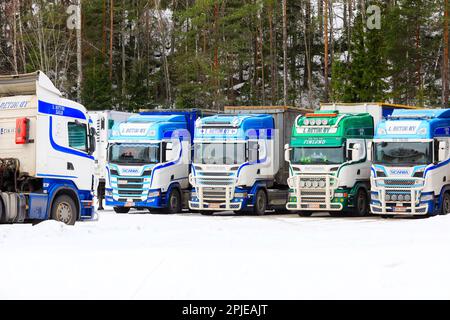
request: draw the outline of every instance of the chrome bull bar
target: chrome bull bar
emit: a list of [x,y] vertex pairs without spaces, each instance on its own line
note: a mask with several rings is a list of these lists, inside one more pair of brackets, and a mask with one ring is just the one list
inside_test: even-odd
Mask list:
[[290,193],[289,200],[293,192],[296,198],[296,202],[289,201],[286,205],[287,210],[302,211],[341,211],[343,208],[343,204],[339,203],[333,203],[332,200],[338,185],[338,178],[330,174],[312,175],[303,174],[294,176],[288,178],[288,187],[294,191]]
[[195,210],[206,210],[217,211],[240,210],[242,207],[242,202],[232,202],[235,194],[235,189],[237,185],[237,178],[234,176],[229,176],[195,175],[191,173],[189,176],[189,181],[195,190],[198,201],[189,200],[189,208]]
[[[420,200],[422,192],[424,188],[425,178],[401,177],[381,177],[379,178],[373,178],[376,189],[374,191],[378,193],[378,199],[372,199],[370,206],[372,214],[379,215],[423,215],[427,213],[428,209],[428,204],[420,205]],[[373,202],[377,202],[380,204],[373,204]]]

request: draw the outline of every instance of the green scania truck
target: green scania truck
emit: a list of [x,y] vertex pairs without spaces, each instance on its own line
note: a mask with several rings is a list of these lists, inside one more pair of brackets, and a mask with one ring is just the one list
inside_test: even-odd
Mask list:
[[399,105],[379,103],[364,103],[360,104],[323,104],[318,111],[300,116],[296,120],[292,129],[291,144],[285,146],[285,157],[290,165],[290,175],[288,182],[290,190],[288,202],[286,206],[288,210],[297,211],[300,216],[310,216],[315,212],[328,212],[333,216],[347,215],[364,216],[369,213],[370,191],[370,172],[371,164],[367,157],[374,134],[374,129],[379,121],[388,116],[397,108],[405,109],[414,107]]

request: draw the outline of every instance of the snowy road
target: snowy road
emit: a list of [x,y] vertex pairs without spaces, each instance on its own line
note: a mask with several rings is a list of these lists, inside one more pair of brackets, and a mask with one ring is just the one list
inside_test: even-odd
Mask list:
[[143,214],[117,215],[110,211],[100,212],[99,221],[79,223],[73,228],[50,220],[37,225],[0,225],[0,299],[18,298],[155,299],[333,299],[399,298],[450,299],[450,215],[426,219],[397,219],[385,220],[375,217],[361,219],[320,217],[302,218],[295,215],[271,215],[263,217],[230,216],[226,215],[209,217],[196,214],[174,215],[170,216]]

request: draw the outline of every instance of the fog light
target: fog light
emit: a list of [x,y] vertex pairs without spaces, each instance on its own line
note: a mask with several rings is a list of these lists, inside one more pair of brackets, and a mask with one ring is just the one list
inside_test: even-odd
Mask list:
[[411,196],[409,195],[405,195],[405,201],[411,201]]
[[404,200],[404,196],[403,195],[399,195],[398,197],[398,201],[403,201]]
[[318,181],[314,181],[313,183],[313,187],[316,188],[320,185],[319,184]]
[[301,188],[305,187],[306,184],[305,181],[301,180],[303,181],[300,181],[300,187],[303,187]]
[[386,201],[390,201],[391,200],[391,196],[387,194],[386,195],[385,197]]
[[305,187],[309,187],[308,188],[312,186],[312,182],[308,180],[309,181],[306,181],[305,185],[307,186]]
[[396,196],[395,194],[391,196],[391,200],[393,201],[397,201],[397,194]]
[[325,181],[320,181],[319,184],[320,187],[323,188],[327,185],[326,184]]

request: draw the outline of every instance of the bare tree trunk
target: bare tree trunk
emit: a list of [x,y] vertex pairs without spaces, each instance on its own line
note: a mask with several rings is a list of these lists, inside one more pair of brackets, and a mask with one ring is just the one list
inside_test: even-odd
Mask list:
[[270,45],[270,49],[271,71],[271,104],[274,105],[276,100],[275,93],[275,89],[276,83],[275,79],[276,69],[274,53],[274,47],[273,26],[273,5],[269,4],[268,14],[269,22],[269,29]]
[[166,100],[167,105],[170,106],[172,102],[171,93],[170,79],[168,63],[167,56],[165,51],[166,49],[166,45],[167,41],[165,32],[163,26],[162,21],[162,17],[160,7],[160,0],[154,0],[155,2],[155,9],[158,13],[158,26],[159,32],[161,39],[161,52],[163,60],[164,73],[165,77]]
[[265,65],[264,61],[263,42],[263,35],[262,16],[261,18],[263,6],[258,10],[259,30],[259,48],[261,64],[261,86],[262,100],[262,104],[265,105],[266,104],[265,89],[265,73],[264,69]]
[[287,69],[287,0],[282,0],[282,5],[283,27],[283,101],[285,106],[287,106],[288,96]]
[[102,51],[103,55],[106,55],[107,37],[106,39],[106,1],[108,0],[103,0],[102,11]]
[[325,91],[325,102],[328,102],[329,82],[328,84],[328,0],[325,0],[324,11],[324,71]]
[[444,5],[444,41],[443,39],[444,44],[443,67],[443,72],[442,81],[443,85],[442,104],[444,108],[448,108],[449,96],[449,83],[448,79],[449,67],[449,41],[448,18],[449,20],[448,13],[448,0],[445,0]]
[[111,0],[110,3],[110,45],[109,64],[109,74],[110,80],[112,80],[113,68],[113,50],[114,30],[114,0]]
[[121,46],[122,70],[122,86],[121,90],[122,96],[122,100],[123,100],[126,94],[126,89],[125,91],[126,85],[126,58],[125,45],[126,45],[125,41],[126,32],[125,34],[126,22],[126,15],[125,4],[125,0],[122,0],[122,19],[121,38],[122,42]]
[[24,41],[22,25],[21,10],[20,1],[19,3],[18,18],[19,28],[19,32],[21,47],[21,56],[23,72],[26,73],[26,54]]
[[77,70],[78,74],[77,79],[77,98],[78,102],[81,102],[81,89],[83,76],[82,63],[82,34],[81,25],[82,13],[81,0],[78,0],[78,4],[77,2],[78,7],[76,32],[77,44]]

